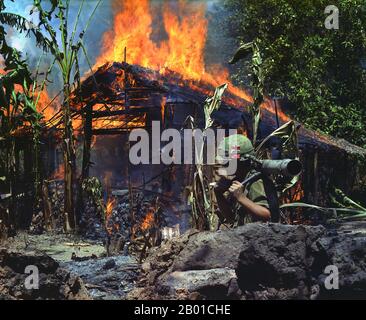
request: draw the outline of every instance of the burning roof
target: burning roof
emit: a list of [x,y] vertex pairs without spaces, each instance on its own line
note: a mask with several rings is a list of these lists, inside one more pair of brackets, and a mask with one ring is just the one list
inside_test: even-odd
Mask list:
[[[86,107],[92,106],[93,120],[93,128],[103,133],[106,128],[116,128],[115,132],[123,131],[127,123],[138,127],[146,121],[140,117],[149,108],[162,108],[161,103],[184,102],[198,106],[202,106],[207,96],[212,95],[214,88],[227,82],[229,86],[225,95],[221,110],[214,115],[217,121],[225,126],[231,126],[230,120],[243,116],[242,110],[247,119],[251,118],[246,107],[253,101],[248,91],[237,88],[230,82],[228,70],[223,66],[206,65],[205,51],[208,29],[208,23],[206,7],[203,3],[180,1],[174,4],[166,3],[158,10],[147,0],[114,0],[114,20],[111,28],[103,36],[101,52],[94,66],[95,73],[86,77],[82,84],[81,100],[74,98],[74,118],[73,125],[77,132],[83,130],[81,118],[82,112]],[[344,140],[336,139],[301,127],[300,132],[300,145],[313,145],[319,148],[341,150],[351,153],[366,154],[365,150],[351,144]],[[262,105],[262,136],[269,134],[277,127],[274,114],[273,102],[267,99]],[[47,128],[62,127],[62,118],[59,112],[52,116],[47,115]],[[284,123],[291,119],[280,110],[279,114],[280,122]],[[165,97],[160,102],[154,97],[159,96]],[[155,21],[161,21],[155,26]]]
[[[113,112],[113,105],[118,108],[125,105],[126,97],[126,89],[133,90],[144,90],[151,93],[164,95],[168,102],[184,102],[193,104],[198,106],[202,106],[207,96],[212,94],[215,89],[213,85],[203,80],[187,80],[178,73],[166,69],[163,73],[136,65],[115,62],[113,63],[108,63],[99,68],[95,73],[87,78],[82,84],[82,98],[85,99],[85,105],[90,104],[104,104],[109,106],[109,110]],[[338,139],[301,127],[299,134],[299,140],[300,146],[309,145],[313,145],[326,151],[331,149],[335,150],[344,151],[351,154],[366,154],[366,150],[356,146],[342,139]],[[214,117],[217,122],[226,127],[230,127],[230,120],[243,116],[248,119],[251,118],[247,106],[252,102],[234,94],[229,88],[227,92],[224,96],[222,106],[219,111],[214,114]],[[276,121],[272,101],[266,100],[262,107],[262,134],[266,135],[272,132],[276,127]],[[131,112],[132,114],[137,107],[155,108],[153,99],[146,99],[141,101],[132,99],[126,113]],[[280,111],[279,116],[281,124],[291,119],[285,114]],[[107,117],[108,112],[104,113]]]

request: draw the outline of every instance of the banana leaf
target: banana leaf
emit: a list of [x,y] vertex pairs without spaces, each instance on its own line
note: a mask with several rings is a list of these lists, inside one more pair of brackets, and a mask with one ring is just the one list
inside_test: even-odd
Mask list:
[[[298,207],[304,208],[313,209],[326,213],[332,213],[338,218],[342,220],[357,219],[362,218],[366,218],[366,211],[362,210],[353,209],[347,208],[333,208],[323,207],[305,203],[299,202],[293,202],[295,203],[290,203],[281,205],[279,209],[290,208],[300,208]],[[337,216],[338,212],[341,213],[348,214],[348,216],[344,217],[339,217]]]
[[232,58],[228,63],[233,64],[247,57],[252,52],[251,65],[251,72],[252,74],[251,85],[253,92],[253,103],[250,107],[250,112],[252,116],[253,125],[253,140],[252,142],[254,146],[256,143],[258,132],[261,116],[261,105],[264,100],[264,74],[262,66],[263,62],[259,48],[256,42],[252,41],[241,45]]
[[[294,159],[299,159],[298,140],[298,131],[295,122],[291,120],[272,132],[271,134],[266,137],[256,149],[256,155],[258,158],[262,158],[265,152],[264,146],[269,139],[276,137],[281,140],[281,147],[283,156]],[[299,176],[295,176],[287,183],[283,186],[282,193],[283,193],[293,187],[299,180]]]
[[297,130],[295,122],[291,120],[272,132],[271,134],[266,137],[256,149],[256,157],[260,157],[264,147],[267,141],[273,137],[279,137],[282,141],[282,146],[289,157],[291,152],[294,156],[298,156],[298,141]]
[[222,98],[223,95],[228,86],[227,84],[222,84],[222,85],[216,88],[213,97],[207,98],[205,102],[204,108],[205,120],[205,129],[207,129],[212,126],[213,122],[211,116],[214,111],[218,110],[221,104]]
[[347,220],[345,221],[353,220],[357,220],[366,218],[366,213],[364,213],[362,214],[354,215],[346,217],[342,217],[342,220]]
[[[199,151],[196,148],[196,158],[197,162],[193,179],[192,185],[190,189],[189,201],[192,207],[193,227],[200,230],[213,229],[214,225],[215,215],[213,208],[213,192],[209,187],[209,185],[203,170],[203,157],[204,145],[202,145]],[[205,121],[205,130],[211,127],[213,123],[211,116],[214,111],[219,109],[222,99],[223,94],[227,88],[228,84],[224,84],[218,87],[217,87],[213,96],[206,99],[204,107]],[[195,121],[193,117],[187,117],[184,123],[184,127],[188,125],[193,130],[196,126]]]
[[334,202],[340,203],[342,207],[351,208],[356,208],[358,209],[366,212],[366,208],[357,203],[350,198],[341,190],[337,188],[335,188],[334,191],[335,198],[332,194],[331,197]]
[[247,57],[252,51],[253,43],[251,42],[243,44],[237,49],[232,59],[229,62],[229,64],[234,64],[243,59]]

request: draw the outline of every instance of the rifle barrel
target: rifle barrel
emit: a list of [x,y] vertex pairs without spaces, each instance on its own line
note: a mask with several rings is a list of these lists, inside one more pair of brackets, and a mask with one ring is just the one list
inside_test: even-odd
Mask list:
[[295,159],[285,159],[281,160],[262,160],[260,161],[261,167],[260,169],[263,173],[268,174],[281,174],[287,176],[292,177],[296,176],[300,174],[302,170],[302,165],[300,161]]

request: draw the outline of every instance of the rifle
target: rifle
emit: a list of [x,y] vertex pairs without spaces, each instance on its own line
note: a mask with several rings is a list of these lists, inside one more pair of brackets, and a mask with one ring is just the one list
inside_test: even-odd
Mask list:
[[279,174],[288,177],[294,177],[300,174],[302,170],[302,165],[300,161],[295,159],[270,160],[260,160],[251,155],[246,155],[244,159],[249,162],[249,167],[268,176],[272,174]]
[[[260,179],[263,181],[265,191],[268,201],[271,214],[271,222],[279,222],[280,215],[279,208],[279,202],[276,187],[273,181],[269,176],[272,174],[276,174],[288,177],[294,177],[298,175],[302,172],[302,165],[300,161],[295,159],[269,160],[260,160],[251,155],[247,155],[241,160],[244,161],[246,166],[256,171],[255,173],[240,183],[244,186],[250,183],[251,184]],[[226,191],[233,182],[225,179],[221,179],[218,183],[213,184],[216,188],[222,191]]]

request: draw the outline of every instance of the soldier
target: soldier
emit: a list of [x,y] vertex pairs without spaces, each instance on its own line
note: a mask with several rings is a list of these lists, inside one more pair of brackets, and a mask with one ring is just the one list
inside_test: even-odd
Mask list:
[[[254,155],[254,149],[251,142],[246,136],[240,134],[236,134],[227,137],[219,144],[217,157],[215,174],[216,186],[214,190],[217,202],[217,213],[221,223],[227,223],[233,226],[256,221],[266,221],[270,220],[271,215],[262,180],[258,180],[243,187],[240,181],[243,181],[253,173],[247,160],[243,157],[248,154]],[[229,175],[225,170],[224,162],[228,163],[230,161],[237,161],[237,169],[234,175]]]

